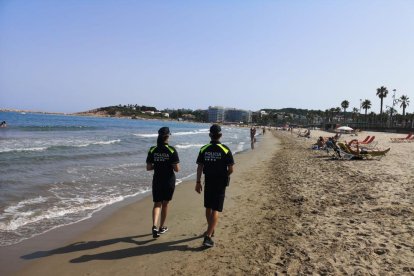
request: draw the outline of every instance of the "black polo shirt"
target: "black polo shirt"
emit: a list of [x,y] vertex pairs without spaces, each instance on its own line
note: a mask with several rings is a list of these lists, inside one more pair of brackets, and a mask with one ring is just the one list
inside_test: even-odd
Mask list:
[[147,156],[146,163],[154,164],[154,179],[167,179],[174,175],[174,173],[172,165],[179,163],[179,159],[178,154],[175,148],[167,144],[163,144],[165,145],[160,145],[154,146],[150,148]]
[[232,153],[228,147],[216,141],[211,141],[210,144],[203,146],[200,150],[197,160],[197,164],[203,165],[203,172],[206,176],[211,177],[224,177],[228,175],[227,166],[234,164],[234,160],[232,154]]

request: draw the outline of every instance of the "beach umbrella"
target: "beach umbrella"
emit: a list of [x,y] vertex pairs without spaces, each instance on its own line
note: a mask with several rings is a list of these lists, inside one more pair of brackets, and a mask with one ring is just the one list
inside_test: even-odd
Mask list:
[[350,127],[346,126],[343,126],[339,127],[335,130],[340,131],[352,131],[354,130]]
[[342,127],[338,127],[337,130],[340,130],[350,131],[354,130],[350,127],[346,126],[340,126]]

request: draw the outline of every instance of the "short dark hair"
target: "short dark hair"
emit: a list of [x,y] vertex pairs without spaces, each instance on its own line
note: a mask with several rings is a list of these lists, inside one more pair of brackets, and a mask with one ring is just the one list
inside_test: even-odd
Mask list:
[[220,134],[221,132],[221,127],[217,124],[213,124],[210,128],[210,133],[214,135],[216,134]]

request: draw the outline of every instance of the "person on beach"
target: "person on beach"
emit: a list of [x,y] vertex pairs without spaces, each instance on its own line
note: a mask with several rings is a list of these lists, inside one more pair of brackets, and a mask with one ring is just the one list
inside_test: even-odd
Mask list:
[[251,142],[253,142],[254,144],[255,140],[256,129],[255,127],[251,127],[250,130],[250,132]]
[[326,145],[327,150],[332,149],[334,150],[339,157],[341,157],[341,154],[339,148],[336,143],[336,139],[333,138],[335,137],[329,137],[328,140],[325,145]]
[[256,133],[256,129],[255,127],[251,127],[250,130],[251,143],[251,147],[252,151],[254,148],[254,144],[256,141],[255,135]]
[[234,160],[230,149],[225,145],[220,143],[220,139],[222,135],[220,125],[214,124],[210,127],[210,131],[209,135],[211,139],[210,143],[201,147],[197,160],[197,176],[195,189],[197,193],[201,193],[203,189],[201,182],[201,177],[204,172],[205,177],[204,186],[204,205],[206,209],[205,213],[208,226],[204,238],[203,245],[209,247],[215,246],[212,238],[216,226],[218,222],[219,214],[223,209],[226,188],[229,184],[230,176],[233,171]]
[[[169,230],[165,225],[168,209],[168,205],[172,198],[175,188],[176,177],[174,172],[178,172],[180,170],[179,161],[179,157],[176,149],[168,144],[168,139],[171,134],[168,127],[163,127],[158,130],[157,146],[150,147],[146,161],[146,165],[147,171],[154,170],[152,185],[152,192],[154,205],[152,212],[152,219],[153,221],[152,234],[155,239]],[[160,215],[161,212],[160,228],[157,227]]]
[[312,148],[315,149],[323,149],[325,146],[325,140],[321,135],[316,142],[315,145],[314,143]]

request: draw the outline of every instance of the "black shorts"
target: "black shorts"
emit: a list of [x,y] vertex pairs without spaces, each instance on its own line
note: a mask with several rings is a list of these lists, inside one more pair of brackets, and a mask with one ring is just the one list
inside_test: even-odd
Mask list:
[[175,187],[175,176],[168,179],[153,179],[152,188],[153,202],[155,202],[170,201],[172,198],[174,193]]
[[213,178],[205,177],[204,198],[204,206],[205,208],[209,208],[216,211],[222,212],[225,197],[225,193],[228,179],[227,177],[221,178]]

